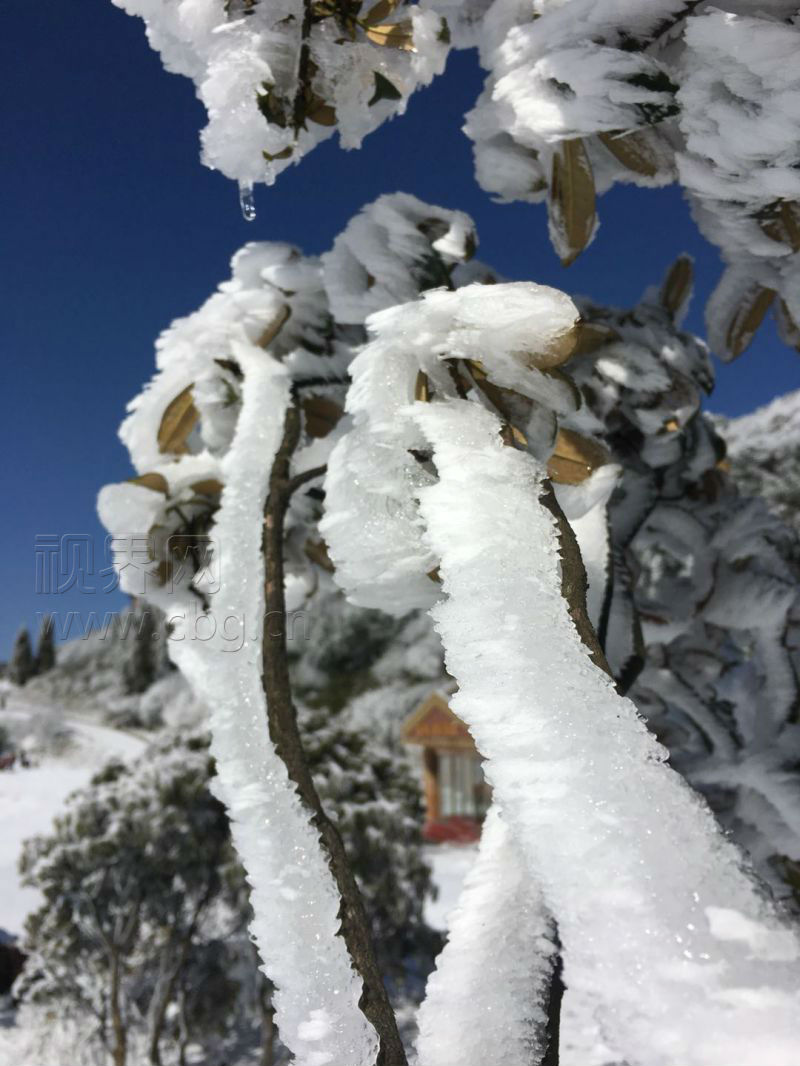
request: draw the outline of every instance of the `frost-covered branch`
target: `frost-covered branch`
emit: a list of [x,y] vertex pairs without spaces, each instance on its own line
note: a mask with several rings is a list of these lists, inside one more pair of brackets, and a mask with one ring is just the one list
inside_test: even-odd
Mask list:
[[[573,1026],[599,1022],[603,1038],[618,1058],[637,1064],[762,1064],[767,1053],[776,1064],[797,1057],[796,985],[800,952],[796,933],[766,899],[708,813],[665,762],[665,753],[648,733],[631,702],[617,695],[608,677],[590,662],[561,594],[561,572],[555,521],[540,502],[544,467],[533,446],[535,421],[503,422],[514,396],[488,395],[476,385],[461,399],[451,376],[480,352],[485,381],[545,406],[566,403],[557,389],[540,384],[541,366],[563,361],[574,316],[558,294],[532,286],[472,286],[372,316],[373,340],[352,365],[354,382],[347,401],[355,426],[333,451],[326,480],[328,514],[323,524],[339,579],[356,599],[387,604],[435,603],[432,613],[444,643],[448,669],[460,685],[452,704],[473,732],[498,804],[560,931]],[[377,521],[378,492],[394,500]],[[384,553],[373,571],[375,536]],[[430,383],[419,396],[419,374]]]
[[476,48],[487,76],[484,90],[467,117],[465,130],[473,142],[476,177],[485,189],[500,199],[547,203],[552,244],[564,263],[570,263],[593,240],[598,224],[596,197],[618,182],[654,187],[680,182],[703,234],[721,250],[726,269],[707,310],[711,345],[722,358],[734,358],[746,348],[771,306],[787,344],[799,345],[800,180],[798,167],[800,18],[794,0],[772,0],[756,5],[737,0],[534,0],[528,4],[509,0],[424,0],[417,6],[397,0],[289,0],[234,3],[217,0],[114,0],[120,7],[145,19],[148,36],[168,69],[192,77],[210,118],[203,135],[203,161],[241,183],[247,216],[252,215],[251,187],[276,175],[338,129],[343,147],[357,147],[365,135],[405,109],[410,94],[443,71],[449,47]]

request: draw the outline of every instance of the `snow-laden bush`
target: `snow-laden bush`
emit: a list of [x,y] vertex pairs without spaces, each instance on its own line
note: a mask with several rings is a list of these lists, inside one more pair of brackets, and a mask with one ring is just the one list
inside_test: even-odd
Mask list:
[[487,75],[485,89],[467,116],[465,130],[472,141],[479,184],[502,200],[547,201],[552,242],[563,262],[571,262],[592,239],[597,229],[596,196],[618,182],[657,187],[677,181],[683,186],[703,234],[719,247],[727,268],[707,308],[711,347],[724,358],[733,358],[746,348],[771,304],[787,344],[800,344],[800,179],[798,147],[800,136],[800,18],[793,0],[770,0],[756,5],[729,0],[481,0],[456,5],[450,0],[423,0],[416,6],[397,0],[183,0],[113,0],[145,20],[149,40],[169,70],[192,77],[210,118],[203,135],[203,161],[241,183],[246,214],[252,215],[251,186],[276,175],[338,129],[343,147],[353,147],[387,119],[404,111],[409,95],[443,71],[449,48],[476,48]]
[[[166,732],[160,735],[133,764],[111,763],[97,773],[88,787],[70,797],[51,834],[27,842],[20,865],[26,883],[41,890],[45,901],[28,919],[26,937],[28,960],[16,990],[31,1045],[42,1062],[58,1062],[60,1056],[114,1063],[182,1062],[201,1051],[208,1062],[219,1056],[250,1056],[261,1047],[263,1066],[286,1061],[273,1026],[272,988],[257,970],[257,956],[245,933],[250,914],[248,887],[232,847],[225,809],[209,792],[215,769],[204,732]],[[382,965],[399,1004],[418,996],[439,942],[422,917],[423,902],[430,893],[430,872],[422,859],[418,788],[406,763],[339,713],[331,715],[321,709],[305,711],[301,720],[312,773],[341,832],[362,890]],[[71,1046],[64,1031],[49,1033],[53,1011],[80,1036]]]
[[[210,708],[216,793],[229,808],[235,844],[253,886],[253,934],[271,980],[282,1037],[300,1064],[405,1062],[353,871],[310,773],[291,693],[289,655],[294,624],[313,611],[320,570],[331,571],[353,602],[398,616],[429,609],[458,689],[452,706],[471,728],[495,794],[491,831],[421,1015],[420,1057],[425,1066],[462,1065],[502,1042],[512,1062],[540,1061],[561,1047],[565,1061],[625,1061],[631,1066],[783,1066],[797,1056],[797,935],[699,799],[676,774],[624,691],[642,664],[636,621],[659,596],[693,641],[707,641],[722,614],[757,588],[760,607],[747,624],[762,633],[763,668],[783,700],[786,677],[772,667],[783,595],[771,599],[763,569],[740,553],[735,524],[702,494],[720,478],[713,433],[697,416],[700,393],[712,386],[706,349],[677,326],[691,287],[685,260],[632,314],[580,308],[561,292],[531,283],[501,283],[488,268],[467,262],[476,240],[466,217],[398,195],[382,198],[360,215],[320,261],[281,245],[249,244],[233,259],[231,279],[195,314],[177,322],[158,341],[158,373],[121,428],[138,474],[132,483],[104,488],[99,509],[111,531],[149,530],[149,562],[117,542],[123,583],[165,609],[172,631],[171,654]],[[699,547],[718,553],[709,599],[688,603],[668,552],[706,574]],[[499,955],[486,925],[494,899],[484,886],[505,881],[501,926],[525,931],[511,953]],[[498,991],[476,1005],[462,980],[465,974],[496,974]],[[725,618],[731,636],[712,650],[743,659],[750,645]],[[645,504],[661,522],[651,539],[636,518]],[[681,539],[698,520],[710,530],[702,541]],[[298,675],[307,683],[316,669],[308,656]],[[641,583],[625,576],[633,558]],[[668,648],[679,676],[679,646]]]

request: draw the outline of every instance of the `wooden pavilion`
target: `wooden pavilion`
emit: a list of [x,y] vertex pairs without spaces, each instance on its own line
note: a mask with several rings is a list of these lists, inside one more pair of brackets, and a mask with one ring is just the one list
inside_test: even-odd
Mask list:
[[424,835],[431,841],[472,841],[479,837],[481,824],[490,801],[490,791],[483,776],[482,761],[466,725],[453,712],[444,693],[435,690],[406,720],[403,731],[404,741],[421,748],[422,774],[426,813]]

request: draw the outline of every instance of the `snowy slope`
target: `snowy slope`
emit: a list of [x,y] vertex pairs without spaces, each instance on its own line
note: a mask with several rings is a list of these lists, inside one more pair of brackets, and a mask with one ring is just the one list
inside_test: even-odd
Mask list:
[[800,389],[777,398],[769,404],[747,415],[732,419],[714,416],[715,426],[727,443],[731,471],[743,494],[763,496],[775,512],[800,532]]
[[[39,903],[38,891],[21,886],[16,868],[22,842],[33,835],[47,832],[62,808],[65,798],[73,791],[84,786],[103,763],[112,757],[129,758],[140,752],[144,742],[135,735],[105,727],[71,716],[63,719],[70,731],[71,743],[63,755],[47,755],[35,766],[0,772],[0,927],[13,935],[21,934],[26,915]],[[36,727],[37,719],[59,713],[57,709],[32,702],[23,695],[11,692],[6,709],[0,711],[0,724],[19,730]]]

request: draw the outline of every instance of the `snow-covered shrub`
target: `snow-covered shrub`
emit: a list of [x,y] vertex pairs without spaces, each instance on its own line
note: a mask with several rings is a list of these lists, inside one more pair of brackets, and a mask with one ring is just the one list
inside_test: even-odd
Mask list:
[[744,495],[761,497],[782,520],[800,535],[800,391],[795,391],[777,399],[751,414],[732,419],[715,416],[715,427],[726,443],[731,475]]
[[122,1066],[133,1033],[148,1043],[151,1061],[157,1062],[160,1042],[166,1034],[167,1016],[190,944],[200,937],[213,907],[230,898],[236,866],[224,808],[207,790],[213,764],[203,737],[164,737],[131,767],[111,762],[93,778],[90,787],[73,795],[50,837],[37,837],[27,843],[20,863],[24,879],[44,894],[44,904],[27,919],[26,944],[30,957],[23,976],[22,996],[32,1002],[54,1002],[59,1013],[83,1020],[86,1042],[96,1041]]
[[[202,1047],[207,1055],[261,1045],[265,1023],[272,1033],[270,990],[257,970],[258,959],[245,933],[250,914],[245,878],[232,850],[227,816],[208,788],[214,772],[206,734],[165,732],[132,764],[111,763],[97,774],[87,788],[72,796],[52,835],[28,842],[21,862],[25,879],[44,893],[44,904],[28,920],[26,946],[31,955],[17,993],[30,1008],[27,1019],[36,1029],[46,1027],[47,1015],[33,1009],[40,1004],[83,1026],[84,1037],[118,1061],[126,1050],[155,1062],[162,1048],[170,1062],[181,1048]],[[422,904],[430,891],[430,872],[422,859],[418,788],[408,766],[364,732],[349,726],[341,714],[331,717],[316,709],[301,716],[312,771],[341,832],[362,888],[384,971],[401,1000],[420,991],[438,943],[422,916]]]
[[[491,996],[477,1010],[450,967],[478,974],[495,965],[493,937],[474,935],[486,920],[485,877],[508,874],[505,920],[524,929],[525,958],[503,958],[513,976],[503,1009],[510,1053],[550,1054],[561,1013],[561,1045],[578,1061],[598,1054],[636,1066],[779,1066],[797,1056],[797,936],[700,801],[680,778],[625,696],[646,654],[637,643],[637,617],[665,592],[682,626],[700,605],[712,623],[756,582],[766,657],[774,652],[787,593],[761,595],[770,578],[741,554],[736,523],[709,512],[723,563],[709,602],[681,599],[684,571],[707,566],[670,511],[691,509],[721,474],[713,430],[697,416],[700,394],[712,385],[706,348],[676,325],[689,297],[688,263],[680,261],[662,288],[631,315],[576,304],[560,291],[526,282],[502,283],[487,268],[467,263],[476,241],[465,217],[398,196],[382,198],[354,221],[320,262],[281,245],[248,245],[233,259],[233,276],[197,313],[176,323],[158,342],[159,372],[121,428],[138,474],[132,483],[103,489],[99,509],[111,531],[148,530],[152,557],[136,575],[130,547],[117,547],[124,583],[164,608],[172,629],[171,654],[209,708],[218,775],[212,786],[230,811],[235,844],[253,885],[253,934],[271,980],[282,1037],[299,1062],[337,1061],[369,1066],[381,1052],[392,1065],[405,1061],[375,995],[362,927],[336,935],[358,909],[320,793],[312,783],[288,685],[291,627],[313,609],[322,570],[332,572],[352,603],[394,615],[403,634],[414,632],[415,612],[430,610],[457,690],[452,706],[472,730],[494,793],[491,833],[474,883],[424,1007],[420,1049],[425,1066],[463,1062],[463,1048],[442,1034],[498,1025]],[[378,674],[388,653],[372,630],[363,650],[333,647],[333,660],[299,651],[295,671],[305,702],[327,667],[346,664],[355,682],[338,700],[353,716],[380,713],[382,700],[354,675]],[[642,497],[661,514],[650,540],[637,522]],[[769,663],[781,701],[787,676]],[[311,716],[322,739],[336,722]]]
[[[586,402],[574,421],[583,431],[595,432],[621,468],[621,477],[609,503],[610,549],[595,623],[615,674],[671,753],[671,763],[706,796],[713,809],[780,896],[796,895],[800,843],[797,711],[800,706],[800,575],[797,535],[768,511],[763,500],[739,493],[728,474],[724,443],[700,408],[701,397],[714,383],[705,346],[680,330],[670,298],[683,285],[685,300],[691,287],[688,261],[679,260],[661,287],[628,312],[584,306],[586,322],[609,333],[606,342],[591,355],[575,359],[572,372]],[[756,454],[766,444],[747,429],[756,416],[748,416],[738,440]],[[791,465],[783,482],[791,492]]]
[[654,187],[680,181],[703,234],[720,248],[727,268],[707,308],[711,346],[724,358],[734,358],[746,347],[772,303],[787,343],[800,344],[800,177],[798,171],[800,18],[793,0],[699,2],[691,0],[483,0],[454,5],[453,0],[423,0],[416,6],[397,0],[321,0],[317,2],[241,0],[113,0],[119,7],[144,18],[149,39],[168,70],[192,77],[210,118],[203,135],[203,161],[240,182],[248,216],[252,184],[274,177],[338,128],[343,147],[353,147],[385,120],[404,111],[410,93],[442,72],[449,48],[476,48],[487,75],[484,91],[467,117],[465,130],[474,143],[476,177],[484,188],[502,200],[547,201],[552,243],[565,264],[572,261],[591,241],[597,229],[596,196],[618,182]]

